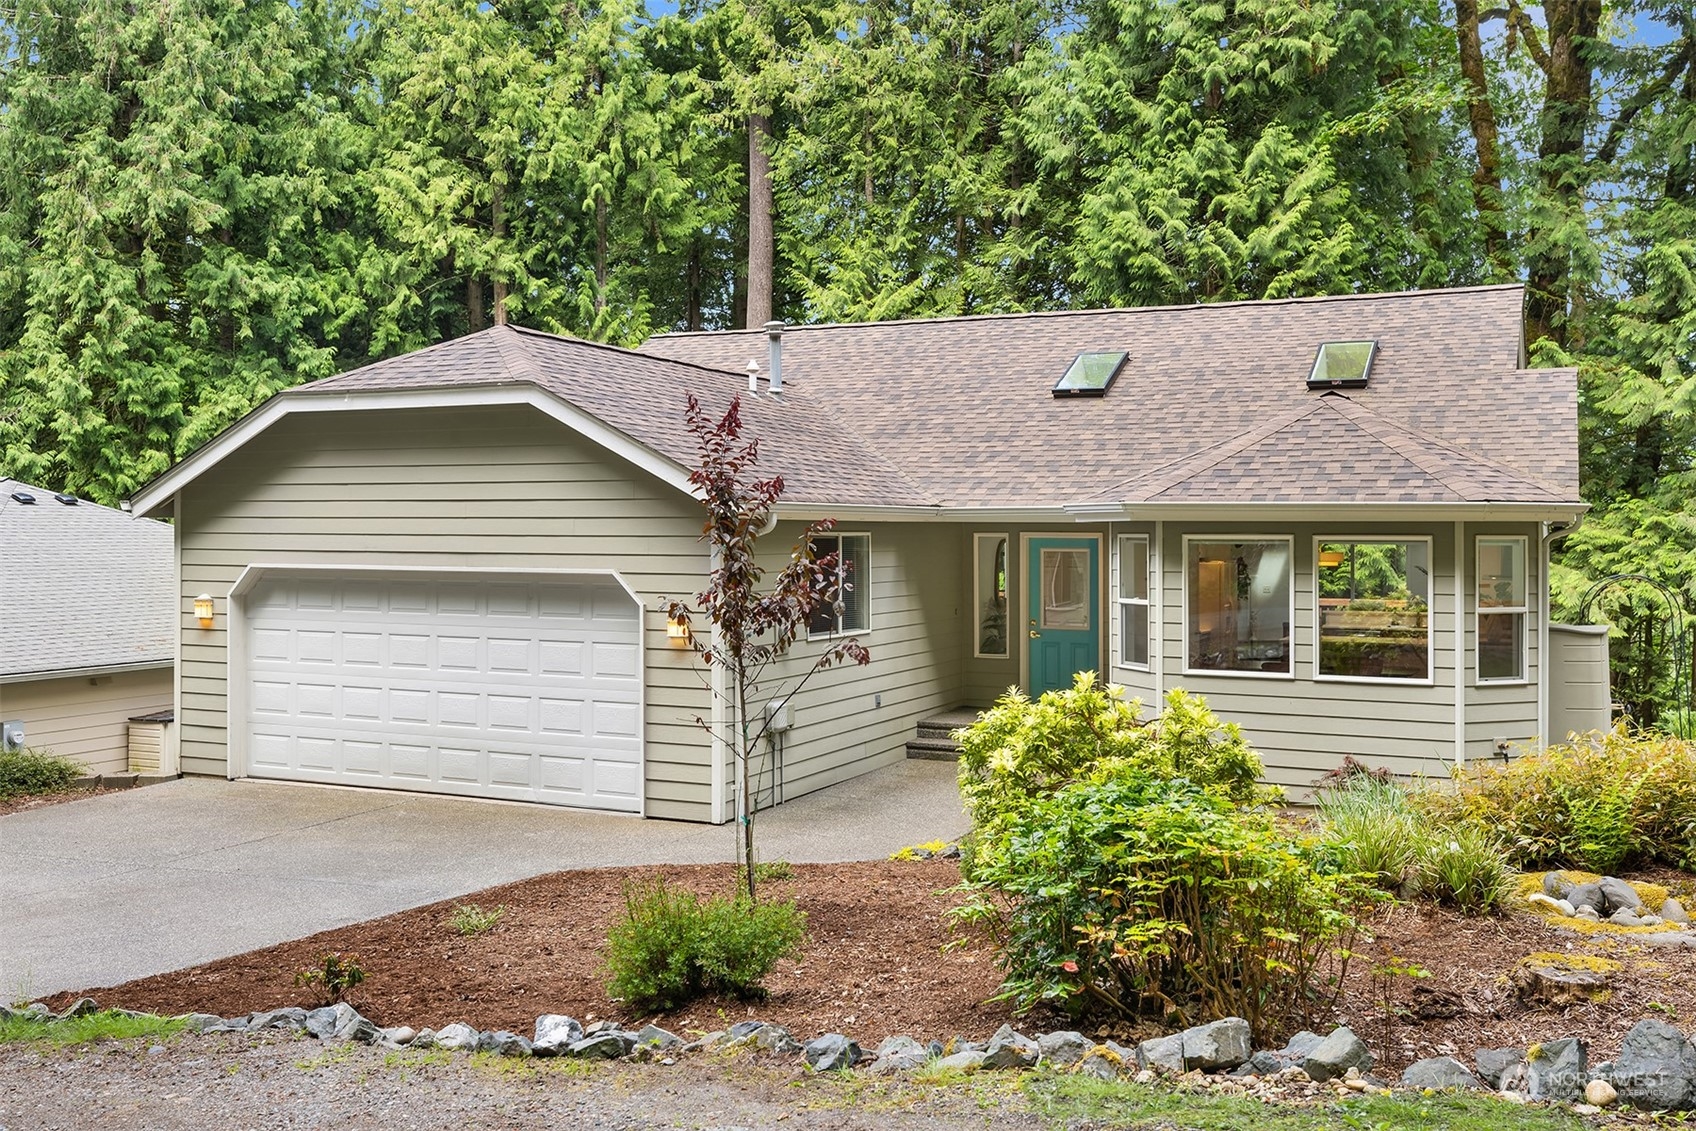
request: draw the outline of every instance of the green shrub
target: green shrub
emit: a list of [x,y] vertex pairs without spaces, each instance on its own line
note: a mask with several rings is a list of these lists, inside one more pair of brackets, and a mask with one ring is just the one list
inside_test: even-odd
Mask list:
[[1236,808],[1227,796],[1185,780],[1118,774],[1070,785],[1050,798],[1035,798],[1007,820],[1003,838],[980,845],[975,879],[956,918],[989,926],[1000,942],[1006,975],[1001,996],[1022,1010],[1044,1002],[1076,1015],[1092,1012],[1154,1017],[1181,1024],[1228,1015],[1245,1017],[1262,1040],[1292,1020],[1323,1011],[1338,982],[1325,982],[1326,973],[1339,976],[1358,926],[1352,912],[1374,896],[1357,876],[1324,871],[1318,842],[1289,836],[1266,811]]
[[742,999],[765,996],[760,983],[780,959],[798,952],[804,936],[805,916],[793,902],[750,903],[747,899],[718,896],[705,899],[656,879],[648,884],[626,885],[626,915],[609,932],[606,957],[612,974],[608,994],[638,1009],[670,1009],[708,993],[725,993]]
[[57,792],[67,789],[82,773],[82,767],[66,759],[41,751],[26,748],[20,751],[0,753],[0,799]]
[[1484,914],[1504,908],[1513,892],[1515,872],[1503,852],[1497,837],[1475,825],[1463,824],[1436,830],[1415,861],[1415,884],[1421,895],[1455,907],[1466,914]]
[[954,733],[961,746],[959,773],[963,801],[974,826],[963,846],[965,873],[970,876],[980,847],[1001,837],[1006,827],[1032,804],[1077,781],[1116,778],[1169,780],[1181,776],[1238,804],[1276,795],[1256,785],[1262,764],[1234,724],[1223,723],[1200,698],[1175,689],[1167,696],[1165,712],[1155,721],[1142,720],[1140,700],[1124,698],[1123,688],[1099,685],[1093,672],[1079,673],[1072,688],[1047,692],[1034,701],[1013,688],[974,724]]
[[1459,776],[1453,793],[1430,792],[1418,803],[1429,818],[1447,824],[1470,824],[1499,832],[1511,860],[1523,869],[1568,866],[1606,873],[1632,863],[1659,862],[1681,867],[1696,867],[1696,743],[1619,728],[1597,739],[1555,746],[1501,766],[1487,766],[1474,777]]
[[323,954],[315,966],[297,972],[293,980],[297,986],[318,988],[324,1004],[329,1005],[346,1000],[349,993],[365,980],[366,975],[357,955],[331,952]]
[[456,905],[450,918],[451,925],[459,935],[467,937],[484,934],[492,930],[504,916],[505,912],[504,904],[488,911],[483,909],[480,905],[474,903],[463,905]]
[[1366,774],[1354,774],[1327,788],[1316,791],[1314,801],[1322,840],[1335,871],[1361,874],[1381,889],[1392,893],[1405,892],[1414,876],[1415,865],[1427,846],[1429,837],[1426,822],[1415,808],[1406,789],[1392,780],[1385,780]]

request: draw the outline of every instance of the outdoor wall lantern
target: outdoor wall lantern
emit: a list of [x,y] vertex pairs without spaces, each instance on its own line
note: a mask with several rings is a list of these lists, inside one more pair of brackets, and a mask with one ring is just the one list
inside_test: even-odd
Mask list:
[[672,647],[681,648],[689,647],[692,642],[692,633],[688,619],[681,617],[670,617],[667,624],[667,633],[668,641]]
[[194,599],[194,613],[202,629],[212,629],[214,622],[214,602],[211,594],[203,593]]

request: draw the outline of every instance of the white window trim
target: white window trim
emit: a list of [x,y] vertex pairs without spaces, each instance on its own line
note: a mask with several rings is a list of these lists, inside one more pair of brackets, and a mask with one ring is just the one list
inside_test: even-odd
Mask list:
[[[866,619],[866,627],[859,629],[846,629],[841,627],[838,619],[838,627],[826,632],[814,632],[809,625],[806,636],[807,641],[825,641],[869,635],[873,627],[870,582],[869,576],[872,568],[872,550],[871,535],[869,531],[832,531],[819,537],[843,540],[862,537],[865,541],[865,566],[867,577],[864,581],[865,588],[859,590],[863,596]],[[857,578],[853,583],[857,586],[863,583]],[[840,579],[840,557],[838,565]]]
[[[1416,687],[1435,686],[1435,637],[1436,633],[1434,540],[1430,536],[1408,535],[1345,535],[1341,536],[1316,536],[1313,541],[1313,650],[1313,680],[1317,682]],[[1321,673],[1321,632],[1319,570],[1318,556],[1321,545],[1345,543],[1371,544],[1408,543],[1422,542],[1428,547],[1427,561],[1431,563],[1432,575],[1430,586],[1431,595],[1427,599],[1427,672],[1424,678],[1411,678],[1328,675]]]
[[[1183,675],[1190,676],[1293,682],[1295,678],[1295,569],[1294,550],[1295,536],[1291,534],[1241,534],[1237,533],[1199,534],[1182,534],[1181,559],[1182,592],[1180,612],[1183,643]],[[1290,572],[1288,615],[1290,627],[1290,669],[1286,672],[1248,671],[1192,668],[1189,648],[1191,637],[1190,624],[1191,608],[1190,604],[1189,547],[1192,541],[1221,543],[1282,542],[1289,546]]]
[[[1011,533],[978,532],[973,534],[973,546],[971,562],[973,598],[972,612],[969,622],[974,659],[1009,660],[1013,655],[1011,645],[1014,614],[1011,589],[1013,546]],[[1007,602],[1003,653],[989,653],[981,650],[982,636],[981,618],[985,595],[981,588],[981,545],[989,543],[993,553],[993,543],[998,540],[1004,543],[1004,562],[1007,573],[1008,588],[1004,598]]]
[[[1148,618],[1145,633],[1145,652],[1149,659],[1140,663],[1126,659],[1122,612],[1115,622],[1116,636],[1115,665],[1128,670],[1151,672],[1155,646],[1153,640],[1153,609],[1151,599],[1153,591],[1153,558],[1149,534],[1121,534],[1116,538],[1115,549],[1116,554],[1113,599],[1114,607],[1119,610],[1140,605]],[[1138,542],[1142,544],[1145,564],[1144,596],[1140,598],[1123,596],[1122,576],[1127,560],[1124,548],[1127,542]]]
[[[1518,687],[1530,684],[1530,650],[1531,576],[1528,539],[1526,535],[1478,534],[1474,536],[1474,549],[1472,567],[1473,619],[1473,664],[1474,686],[1480,688]],[[1485,542],[1517,542],[1520,546],[1519,561],[1523,574],[1521,588],[1526,600],[1518,606],[1483,606],[1481,602],[1482,576],[1479,559],[1482,547]],[[1520,635],[1521,641],[1520,674],[1510,678],[1485,678],[1481,671],[1481,617],[1518,615],[1522,618]]]

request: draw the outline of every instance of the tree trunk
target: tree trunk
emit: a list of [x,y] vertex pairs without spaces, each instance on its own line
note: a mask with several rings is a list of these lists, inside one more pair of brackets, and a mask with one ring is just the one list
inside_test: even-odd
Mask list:
[[690,245],[686,266],[685,287],[685,308],[686,328],[690,331],[698,331],[703,329],[702,310],[702,281],[701,248],[698,240],[693,240]]
[[[1601,0],[1546,0],[1544,7],[1547,32],[1544,99],[1538,161],[1543,190],[1554,204],[1555,224],[1562,224],[1583,206],[1583,194],[1589,179],[1584,153],[1585,133],[1593,111],[1593,59],[1601,12]],[[1572,327],[1572,247],[1554,232],[1531,233],[1528,268],[1527,347],[1545,337],[1564,347],[1570,343]]]
[[1461,71],[1467,87],[1469,120],[1477,154],[1477,165],[1472,177],[1474,205],[1484,234],[1485,253],[1494,279],[1504,280],[1512,277],[1512,263],[1506,252],[1505,216],[1502,209],[1498,127],[1490,97],[1483,56],[1478,0],[1456,0],[1456,31]]
[[466,304],[469,332],[476,332],[485,328],[485,320],[484,299],[481,278],[474,272],[468,272],[466,279]]
[[[502,190],[498,184],[491,188],[491,212],[492,234],[497,247],[497,256],[500,252],[499,246],[505,235],[504,202]],[[507,324],[507,309],[508,285],[497,268],[493,281],[493,317],[495,326],[503,326]]]
[[595,229],[596,235],[595,258],[595,276],[596,284],[594,302],[594,310],[597,315],[603,313],[607,304],[606,294],[608,285],[608,237],[607,233],[608,213],[606,197],[604,193],[597,193],[595,207]]
[[750,114],[748,123],[749,214],[748,257],[745,324],[752,329],[772,319],[773,297],[773,197],[769,156],[770,120],[768,115]]

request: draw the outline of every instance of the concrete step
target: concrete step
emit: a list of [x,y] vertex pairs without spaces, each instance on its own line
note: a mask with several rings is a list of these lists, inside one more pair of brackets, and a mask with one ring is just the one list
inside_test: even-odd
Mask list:
[[910,739],[906,746],[906,756],[910,759],[941,761],[957,761],[960,753],[958,744],[949,739],[921,738]]

